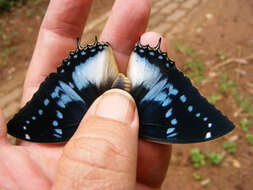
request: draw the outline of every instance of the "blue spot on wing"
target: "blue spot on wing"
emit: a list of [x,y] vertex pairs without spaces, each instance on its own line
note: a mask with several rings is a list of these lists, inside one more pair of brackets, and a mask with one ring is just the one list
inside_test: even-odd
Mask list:
[[176,125],[178,123],[177,118],[176,120],[175,118],[171,120],[171,125]]
[[44,105],[47,106],[49,103],[50,102],[49,99],[46,98],[44,101]]
[[52,125],[55,127],[59,126],[58,125],[58,120],[57,122],[56,120],[52,122]]
[[168,134],[167,138],[171,138],[176,136],[177,134],[178,133],[173,133],[169,135]]
[[43,115],[43,110],[41,109],[39,109],[38,112],[39,115]]
[[170,134],[175,131],[175,128],[168,128],[166,132],[166,134]]
[[166,93],[161,93],[157,95],[154,100],[157,101],[165,101],[168,96]]
[[174,95],[174,96],[178,94],[178,89],[174,88],[175,87],[171,84],[169,84],[169,95]]
[[167,107],[172,101],[172,99],[168,97],[162,102],[162,107]]
[[162,57],[164,56],[160,55],[159,54],[158,59],[162,60],[164,58]]
[[57,134],[62,135],[62,129],[54,129],[54,130]]
[[187,107],[189,108],[187,108],[189,112],[192,112],[193,110],[193,106],[191,105],[189,106]]
[[57,118],[62,119],[63,119],[63,115],[60,111],[56,110],[56,114]]
[[182,103],[185,103],[187,99],[185,95],[181,95],[183,96],[180,96],[180,101],[181,99]]
[[172,108],[171,108],[166,112],[165,117],[168,118],[172,116]]

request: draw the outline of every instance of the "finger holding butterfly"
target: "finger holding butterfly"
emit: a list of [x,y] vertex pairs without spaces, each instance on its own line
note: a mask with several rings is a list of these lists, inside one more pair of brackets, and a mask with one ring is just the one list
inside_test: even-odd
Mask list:
[[62,63],[62,59],[68,55],[70,50],[76,49],[76,38],[81,36],[86,21],[92,4],[92,0],[51,0],[40,29],[39,34],[36,45],[30,65],[27,74],[25,82],[24,87],[23,97],[21,103],[23,105],[31,98],[34,93],[38,88],[40,84],[46,77],[50,73],[56,70],[57,66]]
[[100,40],[109,42],[111,44],[120,72],[125,73],[127,66],[128,60],[133,48],[141,35],[145,32],[147,25],[151,8],[149,0],[138,0],[140,1],[132,0],[127,1],[123,0],[116,0],[114,5],[112,11],[110,18],[109,18],[101,35]]

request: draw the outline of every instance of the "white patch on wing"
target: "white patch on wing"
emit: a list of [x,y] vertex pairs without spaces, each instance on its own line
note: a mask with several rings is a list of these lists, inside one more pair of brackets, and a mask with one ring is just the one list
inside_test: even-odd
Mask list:
[[160,72],[160,68],[150,63],[147,59],[140,56],[135,52],[133,52],[130,58],[129,64],[128,66],[127,77],[130,79],[132,87],[138,86],[138,85],[142,84],[145,88],[150,89],[159,81],[162,75]]
[[207,132],[205,136],[205,139],[208,139],[212,137],[211,132]]
[[[63,81],[59,81],[60,87],[61,85],[61,90],[66,94],[73,100],[75,101],[79,101],[84,102],[84,100],[70,87],[64,82]],[[61,94],[61,99],[63,99],[64,101],[64,96],[62,95]]]
[[[162,78],[162,72],[161,74],[160,69],[158,66],[151,63],[145,58],[138,55],[138,53],[134,52],[133,52],[130,58],[129,66],[128,67],[127,76],[131,82],[132,88],[141,85],[148,90],[147,94],[145,95],[141,101],[141,103],[145,101],[151,101],[153,100],[159,102],[164,107],[168,106],[171,102],[172,100],[169,96],[174,96],[178,94],[178,89],[174,88],[172,84],[168,83],[168,79],[166,78]],[[168,89],[168,94],[162,91],[165,89]]]
[[109,79],[115,79],[118,73],[118,69],[117,68],[115,59],[113,55],[112,50],[110,46],[109,46],[102,51],[100,51],[94,56],[89,58],[84,62],[77,66],[75,68],[74,72],[72,73],[72,77],[75,84],[79,90],[86,88],[89,83],[91,83],[99,87],[105,82]]
[[167,97],[168,96],[166,93],[166,98],[165,96],[164,98],[160,96],[164,94],[160,92],[164,89],[167,82],[167,79],[165,79],[160,81],[152,88],[151,88],[141,101],[141,102],[148,101],[155,99],[157,101],[159,101],[159,97],[161,99],[160,101],[161,103],[164,102],[164,101]]
[[66,108],[66,105],[71,102],[73,101],[78,102],[78,101],[84,103],[82,104],[86,104],[86,103],[73,89],[64,82],[63,81],[59,81],[59,86],[56,86],[55,90],[54,91],[51,95],[52,97],[52,94],[55,100],[56,98],[57,105],[61,107],[62,108]]
[[25,134],[25,139],[30,140],[31,139],[29,135],[27,134]]

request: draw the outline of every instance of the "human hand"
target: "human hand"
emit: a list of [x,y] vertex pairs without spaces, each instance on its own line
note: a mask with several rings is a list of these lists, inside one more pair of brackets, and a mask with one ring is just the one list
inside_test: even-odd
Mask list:
[[[6,126],[0,113],[0,187],[6,189],[44,189],[69,189],[150,189],[159,188],[165,175],[170,157],[171,146],[150,143],[142,140],[138,141],[138,117],[135,104],[129,94],[120,90],[113,90],[106,93],[96,100],[84,117],[76,133],[66,144],[43,144],[22,142],[20,146],[14,146],[9,144],[6,139]],[[91,4],[91,0],[67,0],[52,0],[50,4],[42,25],[25,83],[22,104],[28,101],[48,74],[56,70],[62,59],[67,56],[69,51],[75,48],[75,38],[81,35]],[[142,44],[148,43],[152,46],[156,45],[160,35],[153,33],[144,33],[147,23],[150,10],[149,0],[134,1],[116,0],[110,17],[99,40],[110,42],[112,46],[120,71],[124,73],[131,52],[138,38],[142,35]],[[165,50],[164,39],[160,48]],[[122,104],[113,104],[114,100]]]

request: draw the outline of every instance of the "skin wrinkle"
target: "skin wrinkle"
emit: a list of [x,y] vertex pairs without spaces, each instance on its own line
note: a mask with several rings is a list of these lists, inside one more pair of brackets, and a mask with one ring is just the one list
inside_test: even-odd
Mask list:
[[[93,168],[95,171],[96,169],[108,171],[115,173],[116,174],[122,173],[120,174],[126,174],[129,172],[126,170],[121,170],[117,168],[113,169],[114,168],[107,168],[109,167],[105,165],[103,166],[90,160],[90,161],[82,159],[83,160],[78,159],[73,157],[73,155],[69,154],[64,151],[63,156],[62,154],[63,158],[61,159],[64,159],[78,163],[80,165],[82,165],[86,167],[87,166]],[[88,148],[85,150],[91,151]],[[65,160],[64,161],[65,163]]]
[[[112,155],[117,155],[121,158],[128,160],[128,157],[129,153],[127,154],[123,154],[120,148],[116,147],[113,143],[109,142],[110,141],[104,138],[95,137],[87,136],[83,136],[75,139],[74,138],[72,143],[71,141],[73,147],[71,148],[82,149],[90,151],[97,150],[95,151],[99,152],[102,150],[98,150],[102,148],[100,148],[95,145],[97,144],[101,144],[107,147],[105,148],[103,147],[102,149],[106,149],[105,150],[105,154],[111,155],[112,152],[114,154]],[[89,145],[90,146],[88,146],[82,142],[86,142],[88,139]],[[91,143],[89,142],[93,142],[93,144]],[[94,147],[93,145],[94,143]]]
[[[42,24],[42,28],[46,28],[60,34],[60,35],[65,36],[72,37],[77,34],[79,34],[73,38],[75,38],[81,35],[82,31],[81,29],[80,31],[80,25],[82,29],[84,26],[89,13],[92,2],[92,0],[77,0],[70,3],[68,1],[64,0],[58,0],[58,2],[54,4],[50,4],[49,9],[53,9],[57,8],[57,12],[50,12],[51,14],[47,13],[45,19]],[[56,6],[59,2],[65,4],[62,6]],[[68,12],[68,14],[60,14],[58,12],[62,12]],[[77,15],[84,15],[78,19],[76,19]],[[78,7],[84,7],[85,10],[82,10]],[[81,14],[84,13],[86,14]]]
[[[59,35],[62,36],[69,38],[73,38],[73,39],[77,37],[80,37],[82,33],[82,32],[79,31],[80,26],[76,25],[73,25],[73,23],[69,23],[66,21],[65,20],[64,24],[59,25],[55,26],[47,25],[42,25],[41,29],[43,30],[47,30]],[[71,31],[71,35],[69,32],[66,32],[66,28],[68,28],[74,32],[72,33]],[[72,37],[74,36],[73,33],[76,34],[76,37]],[[63,22],[62,20],[61,22]]]
[[[14,183],[15,181],[15,185],[17,189],[21,189],[20,182],[19,184],[18,180],[14,177],[13,172],[8,172],[8,173],[10,177],[13,181]],[[4,164],[4,169],[8,171],[8,167],[5,165]]]
[[[80,177],[78,174],[75,178],[74,175],[70,175],[75,179],[71,180],[73,179],[68,176],[64,176],[64,178],[70,182],[72,188],[68,188],[69,185],[67,185],[67,189],[76,189],[74,190],[81,189],[107,189],[126,189],[125,186],[130,186],[129,181],[125,181],[121,180],[124,179],[128,178],[129,180],[129,176],[126,176],[126,174],[118,173],[114,173],[110,171],[107,170],[106,177],[101,177],[106,174],[105,173],[100,171],[98,172],[94,172],[94,170],[90,171],[87,172],[88,168],[86,167],[85,169],[86,173],[84,174],[85,173],[80,174],[84,177]],[[62,171],[63,174],[67,173],[64,171]],[[118,184],[119,180],[122,183]]]
[[[64,145],[61,143],[57,144],[44,145],[46,146],[45,148],[52,149],[52,153],[53,156],[47,156],[47,160],[44,155],[44,146],[40,153],[40,155],[36,155],[35,153],[37,148],[36,145],[31,149],[27,149],[28,153],[30,156],[31,160],[35,160],[33,161],[39,165],[42,171],[51,182],[54,178],[55,172],[50,172],[52,165],[52,160],[59,160],[60,157],[62,153],[62,150],[59,149],[59,144]],[[56,154],[53,154],[56,150],[58,152],[57,156]],[[40,162],[45,164],[41,164],[40,166]],[[29,144],[28,145],[29,147]],[[51,168],[48,168],[49,167]]]
[[[121,156],[123,158],[127,158],[128,154],[129,154],[128,151],[122,151],[122,148],[119,148],[113,144],[113,143],[108,140],[104,138],[94,136],[88,135],[90,136],[85,135],[72,140],[76,143],[73,144],[77,146],[74,147],[78,147],[81,148],[83,147],[77,144],[81,144],[79,143],[83,141],[85,142],[85,140],[95,140],[95,142],[98,141],[100,141],[107,145],[106,148],[107,148],[117,155]],[[97,147],[95,146],[93,147],[92,148],[92,149]],[[87,148],[85,145],[84,148]]]
[[[18,162],[29,163],[29,168],[26,169],[30,171],[30,175],[35,172],[39,174],[39,178],[37,178],[36,183],[41,185],[42,184],[45,186],[50,187],[52,184],[51,180],[44,174],[39,166],[40,165],[35,164],[35,162],[31,158],[28,151],[22,147],[18,147],[12,147],[12,149],[16,149],[16,152],[17,150],[19,156],[18,159],[13,158],[16,162],[11,162],[15,164],[18,161]],[[23,187],[23,180],[19,178],[22,177],[23,179],[23,176],[16,173],[18,171],[14,170],[11,170],[12,165],[8,164],[5,164],[6,169],[7,167],[6,171],[11,171],[10,176],[12,176],[17,185],[20,187]],[[5,150],[1,151],[0,152],[8,154],[12,152],[13,151],[8,150],[4,151]],[[28,159],[28,160],[25,159],[29,158]],[[21,189],[23,188],[19,188]]]
[[[82,188],[86,187],[90,189],[96,188],[94,189],[101,189],[101,187],[105,188],[106,187],[108,188],[108,183],[109,181],[109,186],[114,187],[116,182],[116,185],[119,180],[115,178],[119,178],[122,183],[120,184],[128,184],[121,181],[124,179],[129,179],[129,172],[122,172],[111,170],[112,169],[100,168],[94,167],[94,165],[90,165],[90,163],[87,164],[89,165],[83,165],[87,163],[81,161],[81,162],[74,160],[74,164],[72,161],[74,159],[67,157],[62,157],[60,164],[64,166],[59,168],[62,170],[58,171],[59,172],[60,172],[64,179],[63,180],[66,178],[71,184],[71,181],[76,182],[71,186],[79,189],[80,186]],[[72,172],[67,174],[66,176],[66,172],[65,168],[66,166],[66,169],[72,168]],[[120,189],[118,184],[117,189]],[[84,171],[80,173],[79,174],[80,171]],[[69,178],[74,178],[73,180]],[[78,168],[77,170],[74,168]]]
[[[74,190],[83,189],[109,189],[115,189],[116,185],[117,186],[117,190],[121,189],[125,189],[124,187],[127,183],[129,187],[129,185],[128,181],[124,181],[121,179],[130,178],[124,173],[125,174],[119,173],[121,174],[111,172],[107,170],[106,177],[101,177],[105,174],[98,174],[102,172],[94,172],[94,170],[91,170],[91,171],[87,168],[85,168],[85,172],[87,173],[81,173],[81,175],[84,177],[80,177],[80,174],[72,174],[71,176],[64,176],[71,184],[71,188],[68,187],[70,185],[67,185],[67,190],[68,189],[76,189]],[[63,171],[61,172],[64,174],[67,172]],[[72,177],[76,179],[72,180],[71,179]],[[122,183],[118,184],[118,182],[119,181]],[[131,188],[126,188],[129,189],[133,189]]]
[[[66,21],[65,20],[64,24],[58,25],[60,24],[56,25],[45,24],[41,26],[41,31],[49,31],[62,37],[70,39],[76,39],[76,37],[80,37],[82,33],[79,29],[81,27],[77,25],[73,25],[73,23],[69,23]],[[66,28],[68,28],[68,29],[66,32]],[[71,31],[71,33],[69,32],[68,31]],[[73,30],[73,34],[72,32]],[[76,35],[73,35],[74,34]]]
[[[20,189],[22,188],[18,185],[16,180],[12,174],[8,169],[4,163],[5,162],[0,162],[0,167],[1,165],[0,169],[3,171],[5,171],[5,175],[10,177],[11,178],[13,182],[14,182],[16,183],[12,183],[15,185],[15,189]],[[7,185],[6,182],[5,184]],[[4,188],[6,188],[5,186]],[[8,189],[10,189],[9,187]]]
[[[52,186],[52,183],[48,176],[44,173],[42,168],[37,164],[34,164],[37,162],[33,160],[30,155],[29,156],[30,163],[32,163],[32,166],[37,173],[40,173],[40,176],[45,180],[49,187]],[[27,154],[25,155],[28,155],[29,153],[26,149]]]

